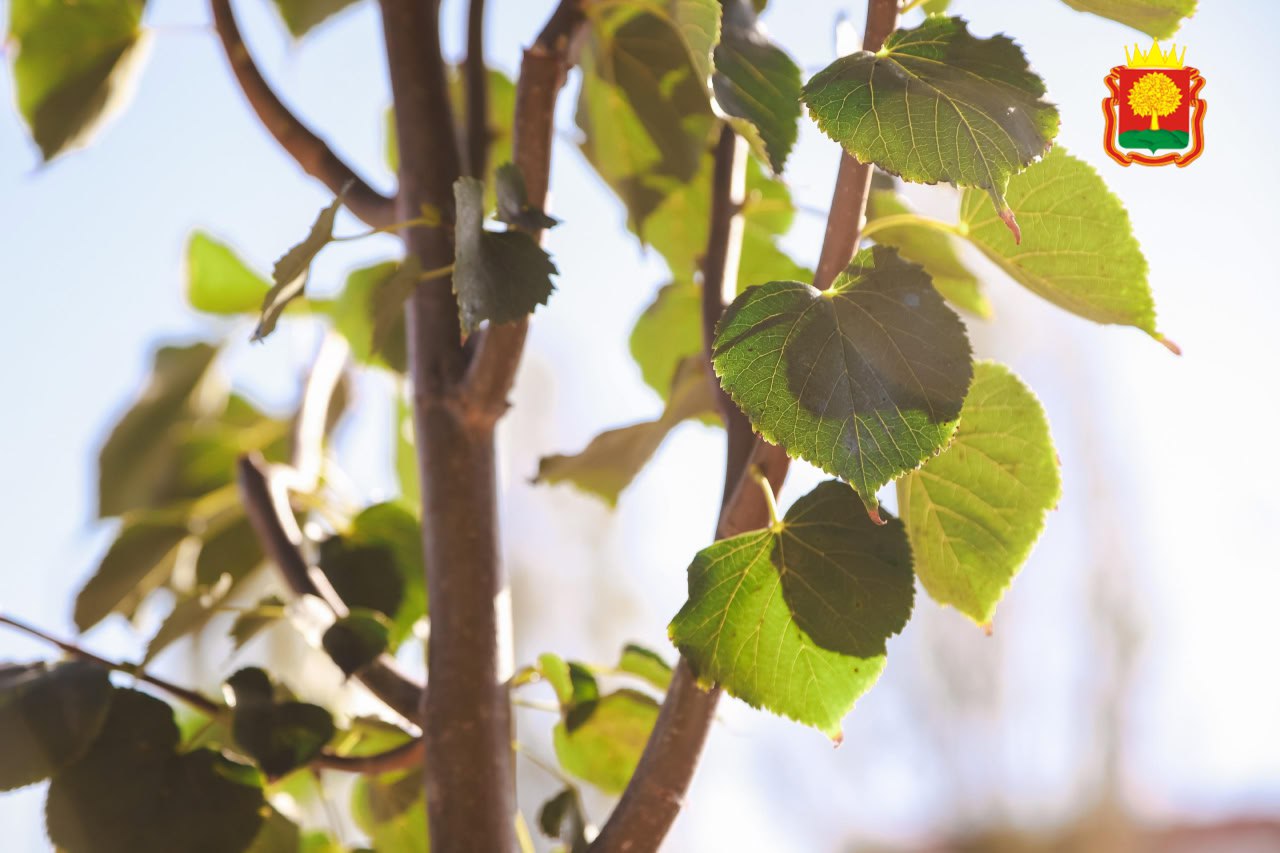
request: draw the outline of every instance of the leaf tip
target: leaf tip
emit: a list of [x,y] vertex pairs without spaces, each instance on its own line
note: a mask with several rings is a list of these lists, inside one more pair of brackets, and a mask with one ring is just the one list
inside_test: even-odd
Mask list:
[[989,620],[979,625],[980,630],[981,629],[985,636],[989,637],[993,636],[994,630],[992,620]]
[[876,526],[883,526],[887,524],[887,522],[880,514],[878,506],[872,506],[868,505],[866,508],[870,519]]
[[1015,215],[1011,208],[1006,207],[998,211],[998,215],[1008,228],[1014,237],[1015,244],[1020,245],[1021,241],[1021,231],[1016,219]]
[[1156,340],[1173,354],[1180,357],[1183,353],[1179,345],[1170,339],[1158,333],[1154,335]]

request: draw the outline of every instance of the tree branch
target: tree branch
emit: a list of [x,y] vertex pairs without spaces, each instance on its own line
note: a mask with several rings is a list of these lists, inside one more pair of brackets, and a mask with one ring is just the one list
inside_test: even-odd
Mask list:
[[[311,595],[319,599],[340,619],[349,610],[323,574],[307,562],[300,549],[302,536],[288,501],[287,491],[279,481],[274,482],[259,459],[242,455],[237,464],[239,485],[246,514],[265,554],[275,564],[286,583],[296,596]],[[408,720],[417,722],[422,688],[398,670],[390,655],[383,655],[361,671],[357,677],[380,701]]]
[[485,0],[470,0],[468,16],[467,43],[467,52],[463,65],[463,73],[466,95],[466,128],[467,172],[470,176],[482,179],[486,176],[491,136],[489,121],[489,94],[487,70],[483,51],[485,7]]
[[239,86],[262,124],[304,171],[317,179],[336,195],[346,187],[345,204],[354,214],[373,227],[382,227],[395,222],[394,201],[375,190],[329,148],[328,144],[300,121],[277,96],[261,73],[244,43],[229,0],[210,0],[215,29]]
[[[720,688],[701,689],[687,660],[680,658],[655,726],[635,771],[615,810],[589,848],[594,853],[649,853],[658,849],[680,810],[712,722]],[[785,451],[754,436],[745,415],[730,402],[725,414],[728,434],[724,498],[715,536],[719,540],[770,524],[767,498],[748,474],[754,465],[766,479],[775,495],[780,491],[790,463]],[[715,325],[724,309],[724,288],[735,283],[726,278],[726,270],[736,270],[737,262],[730,254],[741,249],[732,242],[736,160],[743,148],[726,125],[717,144],[712,189],[710,236],[703,262],[703,333],[709,360]],[[828,220],[827,233],[815,285],[825,289],[849,261],[858,242],[869,189],[870,169],[844,156]],[[897,23],[897,0],[869,0],[864,49],[878,50]],[[862,174],[845,176],[844,159],[851,160]]]
[[[586,23],[581,0],[562,0],[532,46],[524,52],[517,86],[513,141],[513,158],[525,182],[530,205],[545,208],[549,182],[556,99],[575,60],[574,46]],[[466,378],[464,392],[469,402],[481,416],[495,420],[505,412],[509,393],[519,364],[528,327],[528,319],[514,323],[494,325],[481,332]],[[540,240],[541,231],[531,235]]]

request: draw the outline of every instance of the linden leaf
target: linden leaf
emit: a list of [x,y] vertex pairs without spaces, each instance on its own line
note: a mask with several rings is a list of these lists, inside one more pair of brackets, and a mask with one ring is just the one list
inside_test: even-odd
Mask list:
[[970,347],[962,322],[943,302],[921,267],[904,261],[890,248],[877,246],[860,252],[827,292],[799,282],[775,282],[747,289],[728,307],[716,331],[712,362],[722,385],[763,436],[793,455],[851,483],[874,513],[876,490],[941,449],[952,436],[972,373]]
[[341,293],[330,305],[328,312],[333,318],[334,328],[346,338],[351,347],[353,358],[362,363],[384,367],[402,373],[407,365],[407,346],[404,327],[404,304],[421,281],[422,271],[417,258],[411,255],[402,262],[385,262],[351,272]]
[[637,319],[629,339],[630,351],[641,372],[643,380],[666,400],[671,390],[676,371],[681,362],[701,352],[703,347],[701,320],[701,286],[692,281],[671,283],[660,288],[653,301]]
[[1078,11],[1087,12],[1119,22],[1139,30],[1157,39],[1169,38],[1178,30],[1184,18],[1190,17],[1196,10],[1198,0],[1063,0],[1067,5]]
[[138,602],[167,579],[177,558],[179,548],[190,536],[186,524],[161,513],[131,516],[107,551],[94,574],[83,586],[75,601],[74,620],[79,631],[86,631],[113,612],[131,612]]
[[[935,288],[952,304],[985,319],[992,317],[992,307],[981,290],[977,279],[961,261],[952,236],[928,228],[904,224],[877,230],[872,238],[877,243],[895,248],[904,259],[921,264],[929,275]],[[911,210],[894,191],[873,189],[869,195],[866,215],[868,224],[882,218],[909,214]]]
[[578,790],[572,786],[567,786],[541,806],[538,813],[538,825],[543,834],[552,839],[564,842],[566,853],[586,853],[589,848],[585,810]]
[[981,40],[970,35],[963,19],[930,16],[916,28],[893,32],[878,53],[861,51],[836,60],[806,84],[803,96],[818,127],[863,162],[871,162],[910,181],[928,183],[943,181],[986,189],[998,210],[1009,215],[1004,193],[1010,178],[1047,151],[1059,128],[1058,110],[1042,98],[1046,90],[1040,78],[1031,71],[1020,48],[1004,35]]
[[689,569],[689,599],[670,624],[669,635],[702,681],[720,683],[732,696],[815,727],[837,740],[842,718],[883,671],[886,639],[902,630],[910,615],[914,593],[910,549],[902,524],[891,517],[885,526],[877,526],[859,509],[857,496],[843,483],[828,480],[797,501],[782,520],[770,528],[722,540],[698,553]]
[[99,733],[107,717],[112,690],[105,668],[82,661],[69,661],[56,664],[39,663],[26,665],[0,664],[0,756],[0,791],[8,791],[37,782],[57,773],[83,756]]
[[983,361],[976,365],[973,383],[961,413],[960,425],[948,450],[897,482],[899,509],[911,542],[916,573],[927,592],[939,603],[950,604],[980,624],[988,623],[1000,598],[1030,552],[1060,494],[1058,463],[1045,414],[1031,390],[1003,365]]
[[602,498],[612,506],[616,506],[619,495],[634,479],[673,429],[685,419],[702,415],[714,416],[716,403],[703,361],[699,358],[691,358],[682,363],[674,380],[669,401],[662,415],[656,420],[609,430],[595,437],[583,451],[573,456],[560,455],[545,457],[540,461],[536,482],[558,483],[567,482]]
[[347,677],[353,675],[375,660],[388,649],[390,625],[385,615],[375,610],[357,608],[338,620],[326,630],[322,638],[322,648]]
[[623,689],[575,706],[555,728],[553,738],[556,755],[565,770],[609,794],[619,794],[626,787],[643,751],[658,715],[659,705],[653,698],[635,691]]
[[664,691],[668,689],[672,676],[672,668],[663,658],[654,651],[635,644],[627,644],[624,648],[616,669],[635,676]]
[[333,230],[338,212],[343,202],[343,197],[340,193],[317,217],[306,238],[283,255],[274,265],[272,274],[273,285],[263,299],[259,323],[251,339],[259,342],[273,331],[281,314],[289,302],[303,295],[313,259],[333,240]]
[[294,701],[275,701],[275,689],[267,675],[260,668],[245,668],[234,673],[225,683],[234,698],[234,712],[232,720],[232,734],[236,743],[271,778],[278,778],[306,764],[318,754],[335,734],[335,727],[329,712],[316,705]]
[[61,154],[87,144],[95,131],[129,93],[144,54],[141,21],[146,0],[92,0],[88,2],[50,2],[46,0],[15,0],[10,4],[9,37],[17,50],[12,71],[18,107],[46,163]]
[[756,152],[778,174],[782,173],[787,157],[798,138],[798,121],[800,117],[801,71],[787,53],[769,40],[758,23],[756,12],[747,0],[728,0],[724,4],[722,37],[714,52],[715,72],[712,79],[716,102],[731,119],[734,128],[749,141]]
[[549,257],[529,235],[520,231],[490,232],[483,228],[484,211],[483,186],[478,180],[465,177],[455,181],[456,224],[455,231],[456,255],[453,285],[458,301],[464,331],[471,333],[485,320],[494,323],[517,322],[532,313],[537,306],[545,304],[554,288],[550,276],[558,273]]
[[551,228],[560,223],[557,219],[548,215],[541,209],[530,205],[524,180],[518,168],[514,164],[507,162],[498,167],[495,174],[497,212],[495,218],[500,221],[527,231],[538,231]]
[[355,4],[358,0],[272,0],[291,35],[295,38],[300,38],[313,28],[344,9]]
[[1135,236],[1126,210],[1092,167],[1059,147],[1010,183],[1009,198],[1028,224],[1023,243],[1017,244],[1006,234],[990,201],[981,193],[965,191],[961,205],[961,226],[969,240],[1013,279],[1056,305],[1095,322],[1135,326],[1168,345],[1156,329],[1154,303],[1147,279],[1148,267]]
[[249,268],[228,245],[198,230],[188,240],[186,255],[186,293],[189,304],[198,311],[220,315],[233,315],[258,312],[270,286],[263,278]]

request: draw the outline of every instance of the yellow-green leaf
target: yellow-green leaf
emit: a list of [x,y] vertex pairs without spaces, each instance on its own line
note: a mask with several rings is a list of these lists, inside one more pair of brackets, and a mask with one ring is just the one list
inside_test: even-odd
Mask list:
[[198,311],[220,315],[250,314],[258,311],[270,286],[268,282],[248,267],[228,245],[198,230],[188,240],[186,255],[186,291],[189,304]]

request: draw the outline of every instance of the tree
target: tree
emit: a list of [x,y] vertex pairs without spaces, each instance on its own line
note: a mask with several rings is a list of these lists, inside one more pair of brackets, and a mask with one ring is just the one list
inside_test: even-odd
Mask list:
[[1159,130],[1159,118],[1169,115],[1177,110],[1181,102],[1181,93],[1176,84],[1166,75],[1158,73],[1149,73],[1138,79],[1129,92],[1129,104],[1135,115],[1151,118],[1150,130]]
[[[292,850],[337,842],[307,837],[266,799],[321,767],[358,774],[351,814],[379,850],[425,849],[447,850],[511,850],[528,832],[514,799],[511,694],[543,681],[556,696],[555,753],[565,773],[621,798],[592,839],[575,782],[539,810],[538,826],[573,850],[656,850],[678,813],[722,692],[840,738],[841,721],[886,665],[886,642],[909,621],[917,578],[928,594],[986,626],[1059,496],[1059,476],[1046,416],[1034,395],[1007,367],[974,358],[960,311],[988,313],[979,282],[956,254],[956,240],[967,240],[1012,279],[1066,310],[1101,323],[1132,325],[1160,342],[1143,257],[1123,206],[1086,163],[1054,145],[1059,116],[1019,46],[1006,37],[978,38],[940,2],[868,0],[863,50],[838,59],[809,80],[758,23],[763,0],[561,0],[523,57],[515,85],[485,66],[483,0],[470,0],[466,59],[455,69],[443,60],[437,1],[381,0],[399,182],[394,198],[380,194],[282,103],[245,47],[230,0],[209,0],[214,26],[236,81],[268,133],[335,197],[265,278],[218,240],[196,233],[188,246],[188,298],[199,312],[257,316],[254,338],[265,342],[302,307],[328,330],[293,418],[271,418],[218,380],[218,342],[160,349],[148,387],[118,424],[100,454],[99,515],[120,520],[119,533],[75,603],[81,631],[162,591],[176,602],[140,665],[108,660],[5,614],[0,622],[51,642],[69,659],[0,668],[4,790],[51,778],[47,809],[51,839],[64,850]],[[579,453],[545,458],[538,478],[572,483],[613,503],[674,425],[692,417],[724,424],[727,464],[716,541],[690,559],[687,600],[668,628],[679,658],[628,646],[611,672],[629,683],[611,690],[599,669],[549,653],[506,673],[494,449],[532,314],[553,296],[554,260],[542,249],[557,99],[575,65],[580,71],[577,117],[586,158],[627,208],[630,228],[666,259],[672,279],[634,328],[631,351],[667,406],[661,419],[605,432]],[[10,23],[19,107],[46,161],[85,144],[137,67],[145,0],[12,0]],[[286,666],[226,671],[222,701],[146,672],[145,665],[168,644],[208,629],[264,563],[275,572],[277,592],[241,609],[229,632],[240,645],[268,624],[289,624],[384,703],[387,719],[345,720],[290,693]],[[413,390],[401,400],[414,441],[399,437],[403,498],[353,510],[334,498],[325,441],[346,407],[343,378],[349,369],[405,373]],[[783,176],[803,111],[843,149],[824,242],[812,273],[779,247],[793,210]],[[342,207],[378,232],[400,235],[403,257],[352,273],[337,299],[317,300],[307,289],[312,261],[332,243]],[[898,179],[962,188],[957,223],[917,216],[897,196]],[[430,611],[429,682],[404,672],[393,655]],[[832,477],[782,512],[775,501],[793,458]],[[299,37],[348,2],[276,2],[287,27]],[[1135,1],[1150,35],[1168,35],[1195,4]],[[195,727],[150,692],[119,686],[108,673],[119,671],[198,716]],[[877,496],[895,483],[898,518]],[[1167,97],[1151,96],[1153,124]]]

